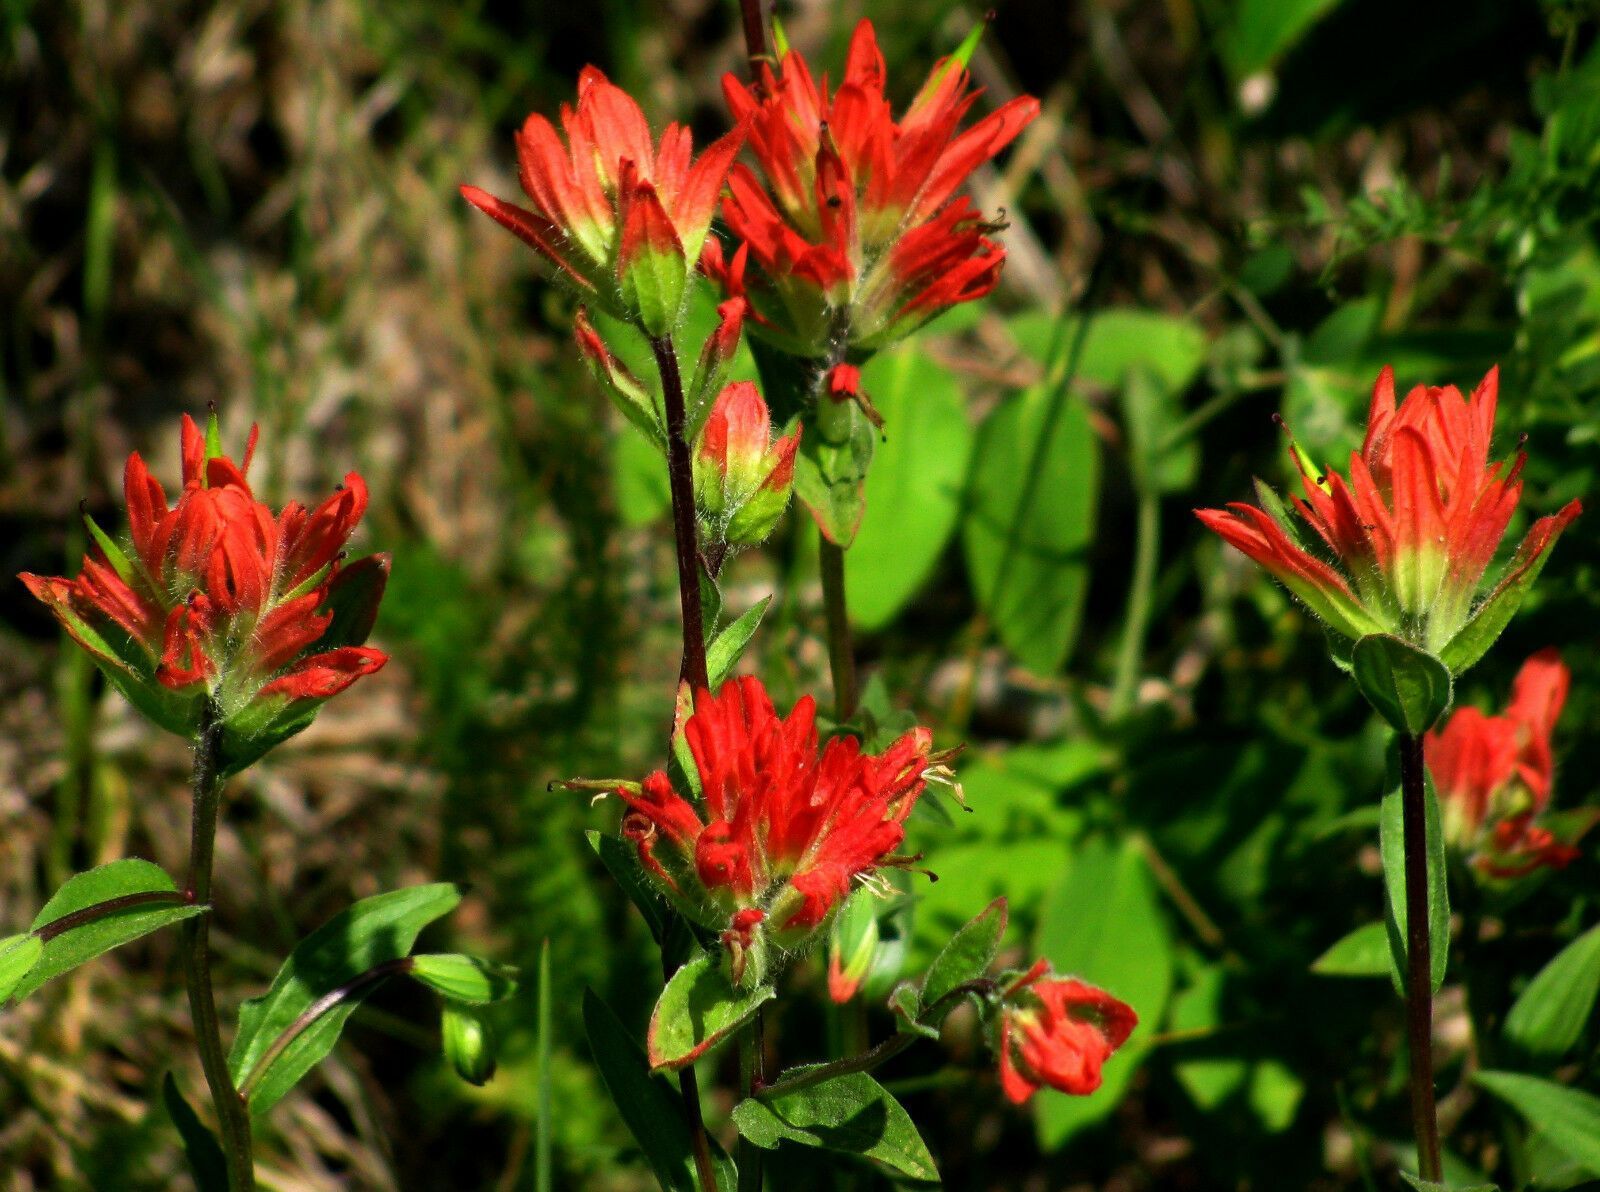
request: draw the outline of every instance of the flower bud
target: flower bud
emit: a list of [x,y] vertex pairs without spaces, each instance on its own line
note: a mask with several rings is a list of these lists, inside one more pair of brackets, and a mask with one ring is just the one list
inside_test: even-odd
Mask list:
[[656,397],[611,351],[589,320],[586,310],[580,306],[574,321],[574,337],[580,352],[588,363],[593,374],[624,416],[646,433],[659,448],[664,449],[666,444],[666,430]]
[[1139,1021],[1133,1009],[1110,994],[1073,978],[1056,978],[1043,960],[1012,983],[1003,996],[999,1045],[1001,1083],[1008,1098],[1019,1105],[1044,1085],[1072,1095],[1089,1095],[1101,1086],[1103,1064],[1127,1039]]
[[470,956],[458,954],[416,955],[412,959],[411,975],[417,980],[435,990],[450,1002],[467,1005],[486,1005],[503,999],[516,990],[515,970],[507,966],[497,965]]
[[870,891],[858,891],[847,900],[831,925],[829,938],[827,979],[830,998],[837,1004],[847,1003],[858,993],[871,968],[880,939],[876,900]]
[[459,1076],[469,1084],[481,1087],[493,1077],[497,1063],[497,1044],[493,1028],[479,1013],[447,1001],[442,1012],[441,1031],[444,1054]]
[[710,538],[736,546],[754,545],[762,541],[772,530],[787,505],[793,485],[794,459],[799,442],[799,432],[772,442],[769,412],[754,384],[739,381],[725,388],[716,400],[697,441],[694,460],[696,510]]

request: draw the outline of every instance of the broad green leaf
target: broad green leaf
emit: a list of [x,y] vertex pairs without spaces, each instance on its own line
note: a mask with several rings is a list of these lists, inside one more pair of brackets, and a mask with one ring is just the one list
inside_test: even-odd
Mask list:
[[184,1097],[169,1071],[163,1078],[162,1093],[164,1105],[183,1142],[188,1164],[198,1192],[229,1192],[226,1157],[215,1135],[200,1119]]
[[963,521],[963,551],[978,601],[994,622],[1004,644],[1018,660],[1037,674],[1052,675],[1068,657],[1078,632],[1088,585],[1087,551],[1093,539],[1098,495],[1099,448],[1084,401],[1064,384],[1028,388],[1000,405],[980,427],[969,483],[969,505]]
[[956,527],[973,436],[961,390],[952,373],[928,357],[918,341],[912,341],[878,355],[862,370],[863,385],[885,422],[883,438],[877,445],[865,489],[867,512],[847,561],[846,588],[851,619],[864,630],[876,630],[888,624],[928,581]]
[[1133,369],[1145,368],[1164,390],[1174,394],[1188,387],[1197,377],[1205,361],[1207,346],[1205,331],[1192,320],[1139,308],[1113,308],[1093,314],[1079,344],[1080,319],[1061,319],[1048,312],[1030,312],[1011,319],[1006,326],[1020,347],[1038,362],[1051,367],[1069,359],[1072,347],[1077,346],[1076,375],[1107,389],[1123,387]]
[[1595,926],[1566,947],[1535,976],[1513,1005],[1503,1025],[1506,1038],[1527,1055],[1549,1060],[1562,1056],[1577,1042],[1593,1011],[1600,988],[1600,926]]
[[410,976],[433,989],[449,1001],[472,1005],[488,1005],[510,996],[517,988],[516,969],[463,954],[431,954],[414,956]]
[[41,955],[11,991],[15,1000],[25,998],[49,981],[121,945],[175,923],[206,913],[209,908],[182,902],[173,880],[157,865],[138,859],[123,859],[71,877],[37,914],[31,930],[41,932],[69,916],[106,903],[127,899],[130,904],[67,929],[44,941]]
[[610,450],[612,477],[618,511],[624,524],[637,529],[667,517],[671,507],[670,478],[661,449],[646,435],[624,430],[610,438]]
[[710,689],[716,691],[732,672],[759,625],[772,599],[770,595],[763,598],[732,622],[717,632],[708,645],[706,662]]
[[1086,844],[1072,860],[1064,877],[1047,896],[1042,909],[1037,949],[1059,973],[1076,975],[1126,1001],[1137,1013],[1141,1022],[1127,1045],[1105,1065],[1102,1088],[1089,1097],[1071,1097],[1048,1089],[1035,1096],[1036,1119],[1041,1146],[1056,1150],[1076,1133],[1109,1115],[1122,1098],[1165,1011],[1173,981],[1172,948],[1150,871],[1136,839],[1115,842],[1096,840]]
[[324,996],[346,986],[382,964],[407,956],[422,928],[453,910],[461,900],[460,888],[448,883],[435,883],[365,898],[329,920],[297,945],[265,994],[241,1005],[239,1026],[229,1058],[229,1069],[237,1086],[251,1085],[249,1098],[252,1114],[266,1113],[300,1078],[333,1049],[345,1022],[361,1000],[377,987],[377,982],[364,984],[309,1025],[273,1058],[268,1070],[256,1071],[279,1038]]
[[[1243,1088],[1250,1074],[1248,1061],[1226,1051],[1190,1059],[1186,1058],[1174,1065],[1174,1074],[1198,1109],[1210,1114]],[[1171,1030],[1184,1033],[1215,1030],[1222,1025],[1223,997],[1227,975],[1222,967],[1213,964],[1194,973],[1190,985],[1172,998]]]
[[657,945],[665,938],[669,914],[667,905],[649,882],[640,866],[636,851],[615,837],[590,829],[584,835],[613,879],[644,918]]
[[[601,1076],[614,1103],[662,1187],[672,1192],[698,1192],[690,1132],[684,1118],[682,1101],[665,1079],[651,1074],[646,1056],[614,1013],[591,989],[584,989],[582,1012],[588,1044]],[[732,1192],[734,1181],[731,1165],[724,1154],[713,1150],[720,1192]]]
[[[1384,871],[1387,912],[1386,923],[1390,943],[1391,977],[1398,995],[1405,998],[1405,979],[1407,960],[1407,919],[1405,885],[1404,828],[1402,793],[1397,789],[1384,797],[1380,809],[1380,854]],[[1431,986],[1435,993],[1441,985],[1447,969],[1450,930],[1446,855],[1440,823],[1438,803],[1429,778],[1427,786],[1425,825],[1426,830]]]
[[1332,945],[1311,966],[1311,971],[1324,976],[1345,977],[1381,977],[1390,973],[1391,961],[1387,926],[1384,922],[1373,922],[1357,928]]
[[701,1058],[723,1042],[756,1013],[760,1006],[776,995],[771,985],[751,991],[736,990],[723,971],[720,955],[701,953],[679,968],[668,981],[656,1005],[650,1024],[647,1043],[652,1070],[677,1070]]
[[924,1006],[932,1006],[951,991],[982,976],[994,959],[1007,924],[1007,903],[1004,897],[998,898],[954,935],[929,968],[922,991],[922,998]]
[[1351,654],[1352,673],[1357,685],[1369,702],[1396,731],[1415,737],[1432,727],[1449,706],[1452,698],[1452,674],[1441,661],[1424,651],[1389,634],[1370,634],[1356,641]]
[[1501,1071],[1480,1071],[1472,1077],[1476,1083],[1510,1105],[1526,1118],[1535,1131],[1586,1169],[1591,1176],[1600,1178],[1600,1097],[1533,1076]]
[[1131,369],[1120,391],[1123,421],[1127,437],[1127,454],[1136,489],[1164,494],[1180,492],[1191,487],[1196,479],[1200,460],[1198,439],[1191,436],[1180,442],[1169,442],[1169,437],[1182,412],[1177,402],[1178,392],[1170,389],[1147,367],[1140,365]]
[[27,933],[0,940],[0,1005],[8,999],[12,991],[28,974],[42,955],[44,944],[37,935]]
[[[734,1108],[732,1117],[742,1136],[763,1149],[773,1150],[783,1141],[869,1158],[898,1174],[924,1182],[940,1178],[931,1155],[906,1110],[872,1077],[864,1073],[849,1074],[780,1096],[747,1099]],[[802,1074],[809,1068],[796,1068],[784,1075]]]

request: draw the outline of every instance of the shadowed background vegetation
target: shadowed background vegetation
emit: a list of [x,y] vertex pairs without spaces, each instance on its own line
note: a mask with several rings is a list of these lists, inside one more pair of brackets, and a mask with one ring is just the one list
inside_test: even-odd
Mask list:
[[[968,1019],[883,1074],[914,1112],[952,1189],[1387,1187],[1405,1123],[1400,1009],[1386,981],[1322,977],[1308,967],[1333,941],[1382,912],[1374,829],[1384,738],[1305,617],[1189,515],[1292,474],[1276,410],[1316,459],[1335,462],[1357,442],[1374,374],[1468,386],[1501,362],[1503,454],[1528,435],[1525,521],[1589,491],[1600,439],[1600,69],[1592,3],[1382,3],[1377,0],[1004,0],[972,64],[989,104],[1029,91],[1045,113],[975,191],[1010,220],[1006,280],[991,303],[958,311],[866,370],[867,388],[888,420],[848,581],[871,708],[913,710],[945,745],[962,741],[970,815],[911,829],[939,880],[900,921],[909,970],[996,893],[1012,895],[1011,955],[1037,950],[1135,1004],[1145,1025],[1095,1098],[1005,1105]],[[638,775],[657,764],[677,662],[676,596],[663,473],[637,434],[612,417],[570,349],[571,302],[537,279],[528,254],[459,200],[459,181],[515,193],[511,133],[525,114],[570,100],[579,67],[596,62],[655,116],[723,128],[718,78],[744,61],[732,1],[0,0],[0,574],[72,570],[84,546],[77,505],[120,527],[120,462],[136,448],[173,487],[179,414],[216,406],[231,448],[259,421],[258,490],[268,502],[319,496],[355,467],[374,491],[364,545],[395,557],[377,637],[395,660],[230,788],[219,852],[216,945],[226,1006],[259,991],[293,941],[354,898],[438,876],[473,886],[454,928],[471,948],[532,970],[541,940],[553,955],[556,1187],[632,1190],[652,1183],[591,1065],[577,1007],[590,984],[637,1027],[657,990],[645,928],[605,880],[581,833],[614,826],[616,809],[545,789],[566,775]],[[124,854],[182,867],[187,756],[123,705],[16,581],[0,581],[0,934],[19,929],[67,874]],[[447,1076],[421,994],[392,990],[358,1015],[344,1045],[261,1129],[262,1183],[275,1188],[531,1189],[537,1096],[532,980],[501,1015],[502,1075],[478,1092]],[[186,1029],[172,938],[157,936],[53,985],[0,1019],[0,1182],[9,1188],[169,1188],[188,1178],[155,1090]],[[1535,598],[1461,695],[1496,707],[1532,649],[1565,646],[1576,684],[1558,739],[1557,806],[1589,800],[1596,763],[1596,519],[1591,513],[1561,542]],[[730,607],[777,594],[749,658],[781,699],[828,688],[812,527],[795,512],[769,545],[732,564]],[[789,39],[836,74],[855,18],[874,18],[902,100],[983,12],[951,0],[787,4]],[[1485,980],[1507,993],[1594,915],[1593,855],[1539,886],[1486,946]],[[1458,1157],[1480,1167],[1505,1157],[1500,1110],[1462,1083],[1459,1058],[1440,1074]],[[819,995],[770,1029],[784,1062],[821,1056],[827,1029],[814,960],[792,978]],[[1512,1158],[1524,1177],[1561,1189],[1587,1177],[1537,1137]],[[709,1124],[726,1135],[732,1080],[706,1071]],[[799,1152],[772,1170],[797,1188],[824,1186]],[[1446,987],[1441,1033],[1464,1037],[1463,1000]],[[1594,1029],[1562,1075],[1596,1079]]]

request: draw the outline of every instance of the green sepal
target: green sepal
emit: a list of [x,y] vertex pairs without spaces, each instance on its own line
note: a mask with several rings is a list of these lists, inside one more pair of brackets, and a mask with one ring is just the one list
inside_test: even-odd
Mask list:
[[118,543],[104,532],[88,512],[84,510],[82,519],[91,536],[114,571],[123,582],[130,585],[135,583],[137,575],[134,565]]
[[861,410],[852,403],[846,407],[850,421],[847,435],[841,443],[830,443],[820,434],[804,434],[795,461],[794,494],[812,515],[827,540],[842,548],[848,548],[853,541],[865,510],[865,484],[875,445],[875,432]]
[[1531,559],[1527,558],[1528,542],[1521,544],[1507,567],[1506,576],[1478,607],[1466,624],[1453,635],[1440,651],[1441,659],[1454,675],[1459,675],[1475,664],[1500,636],[1518,610],[1540,574],[1561,532],[1558,528]]
[[461,1079],[474,1086],[483,1086],[492,1078],[497,1066],[497,1040],[491,1024],[476,1010],[453,1002],[446,1002],[441,1015],[441,1043],[445,1057]]
[[1352,674],[1358,687],[1371,705],[1397,732],[1417,738],[1435,724],[1451,704],[1453,692],[1452,672],[1441,660],[1421,649],[1390,634],[1371,634],[1358,639],[1351,652]]

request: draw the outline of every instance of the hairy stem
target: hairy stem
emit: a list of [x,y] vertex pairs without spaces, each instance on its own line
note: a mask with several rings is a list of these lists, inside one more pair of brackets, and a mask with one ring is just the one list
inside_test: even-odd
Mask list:
[[752,82],[759,86],[760,78],[759,69],[761,62],[768,57],[764,19],[761,10],[761,0],[740,0],[741,17],[743,33],[747,48],[748,68]]
[[[739,1039],[739,1057],[742,1089],[746,1097],[752,1097],[761,1092],[765,1084],[764,1057],[764,1020],[759,1009],[747,1030]],[[763,1152],[741,1135],[737,1152],[738,1192],[761,1192],[764,1185]]]
[[[212,985],[209,946],[211,913],[194,916],[184,923],[182,941],[187,992],[202,1065],[221,1130],[231,1192],[251,1192],[255,1188],[250,1119],[245,1102],[233,1085],[222,1044]],[[219,771],[223,728],[218,701],[207,696],[195,749],[192,786],[191,848],[184,897],[194,903],[210,903],[215,839],[223,785]]]
[[1436,1182],[1441,1179],[1441,1163],[1432,1057],[1432,993],[1426,833],[1426,794],[1422,737],[1401,734],[1400,748],[1407,927],[1406,1007],[1410,1061],[1410,1102],[1421,1178]]
[[1160,507],[1158,494],[1149,485],[1138,495],[1134,570],[1130,585],[1125,623],[1118,653],[1113,687],[1110,702],[1110,712],[1113,720],[1126,716],[1134,707],[1159,558]]
[[697,691],[708,687],[703,617],[700,594],[700,568],[693,488],[692,461],[687,436],[687,420],[685,398],[676,352],[670,337],[664,336],[650,340],[661,379],[667,421],[669,478],[683,627],[683,660],[679,677]]
[[835,699],[835,718],[840,723],[847,722],[855,713],[858,699],[854,653],[846,601],[844,568],[845,564],[845,550],[829,540],[819,529],[819,562],[825,612],[830,667]]

